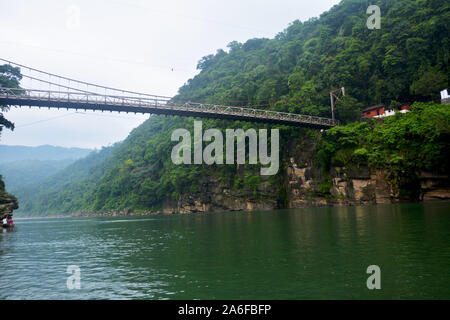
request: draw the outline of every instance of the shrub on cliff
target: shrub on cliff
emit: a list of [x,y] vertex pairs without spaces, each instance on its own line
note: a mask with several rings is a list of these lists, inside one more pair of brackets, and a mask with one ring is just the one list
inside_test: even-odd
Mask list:
[[[421,171],[432,171],[438,173],[450,174],[450,169],[448,161],[450,154],[450,109],[449,105],[430,103],[417,103],[411,105],[411,113],[401,114],[370,122],[352,123],[345,126],[336,127],[327,131],[318,145],[317,152],[318,157],[324,169],[328,170],[330,166],[338,163],[343,166],[350,166],[363,165],[375,168],[382,168],[386,170],[391,184],[399,193],[414,189]],[[350,154],[351,156],[345,158],[342,154]]]

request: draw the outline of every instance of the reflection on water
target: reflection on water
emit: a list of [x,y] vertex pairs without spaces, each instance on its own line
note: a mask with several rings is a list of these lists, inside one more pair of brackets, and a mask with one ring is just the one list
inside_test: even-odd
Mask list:
[[[364,207],[317,208],[260,212],[248,212],[140,217],[32,219],[16,219],[16,229],[12,232],[3,231],[0,235],[0,299],[253,299],[383,299],[398,298],[450,299],[450,203],[384,205]],[[81,290],[68,290],[66,285],[68,265],[78,265],[81,270]],[[374,264],[381,267],[381,290],[368,290],[366,268]]]

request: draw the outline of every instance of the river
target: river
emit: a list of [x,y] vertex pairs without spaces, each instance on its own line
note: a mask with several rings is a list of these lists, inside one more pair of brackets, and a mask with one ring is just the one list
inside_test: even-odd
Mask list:
[[[14,231],[3,230],[0,236],[0,299],[450,299],[450,202],[383,205],[360,207],[332,207],[252,212],[239,212],[133,217],[47,218],[17,218]],[[368,290],[366,283],[368,277],[367,268],[370,264],[379,266],[381,289]],[[68,290],[67,279],[74,274],[66,273],[69,265],[79,269],[80,288]]]

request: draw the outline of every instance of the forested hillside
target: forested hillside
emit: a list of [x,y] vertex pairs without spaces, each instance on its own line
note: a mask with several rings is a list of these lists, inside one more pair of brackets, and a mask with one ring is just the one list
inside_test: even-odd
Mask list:
[[[255,105],[262,104],[276,110],[330,116],[330,103],[329,92],[331,88],[345,87],[348,97],[338,108],[341,120],[355,120],[359,115],[358,108],[381,103],[389,106],[407,102],[439,99],[439,91],[448,86],[450,44],[449,39],[450,6],[447,1],[433,0],[387,0],[371,2],[367,1],[345,0],[320,16],[304,22],[296,21],[273,39],[252,39],[243,44],[232,41],[228,46],[228,53],[220,48],[216,54],[204,57],[197,63],[201,73],[180,89],[179,99]],[[381,10],[381,29],[369,30],[366,25],[367,17],[366,10],[370,4],[377,4]],[[349,114],[347,109],[354,111]]]
[[[307,191],[308,197],[340,198],[329,191],[334,187],[330,171],[332,166],[372,167],[388,170],[389,183],[402,190],[413,199],[418,199],[417,188],[420,170],[435,170],[447,173],[449,125],[448,106],[431,104],[413,104],[411,113],[375,123],[351,123],[360,120],[362,107],[380,103],[393,107],[406,102],[437,100],[439,91],[449,86],[449,35],[450,7],[447,1],[427,0],[419,1],[405,0],[363,1],[345,0],[327,12],[306,22],[295,21],[273,39],[251,39],[244,43],[230,42],[227,51],[220,49],[215,54],[204,57],[197,63],[200,73],[181,87],[174,101],[201,101],[237,105],[250,105],[277,110],[330,117],[329,96],[330,88],[345,87],[347,96],[337,102],[337,118],[348,125],[330,130],[323,134],[313,130],[280,127],[281,167],[277,175],[265,178],[258,175],[259,166],[211,165],[174,165],[169,155],[174,144],[170,139],[171,132],[177,128],[192,129],[193,118],[154,116],[132,132],[123,143],[90,157],[86,166],[79,162],[40,186],[18,195],[21,202],[21,212],[29,214],[44,214],[78,212],[133,211],[157,211],[170,201],[180,202],[190,195],[202,196],[214,185],[247,199],[272,201],[277,207],[286,207],[289,201],[289,185],[287,173],[290,158],[306,159],[302,166],[311,168],[311,189]],[[376,3],[381,9],[382,21],[380,30],[368,30],[366,8]],[[263,125],[212,120],[203,120],[203,128],[257,128]],[[302,153],[302,147],[313,150],[307,158]],[[77,170],[83,170],[83,174],[77,175]],[[68,180],[69,171],[73,176]]]
[[[93,151],[86,157],[79,160],[63,169],[44,181],[39,183],[29,185],[25,185],[15,190],[15,194],[18,198],[20,203],[20,209],[18,212],[24,212],[31,213],[42,208],[49,208],[54,207],[61,211],[63,207],[66,212],[78,210],[83,202],[83,194],[89,191],[89,181],[95,181],[103,174],[108,163],[104,162],[110,155],[112,147],[108,147],[98,151]],[[83,184],[78,185],[76,184],[83,180]]]

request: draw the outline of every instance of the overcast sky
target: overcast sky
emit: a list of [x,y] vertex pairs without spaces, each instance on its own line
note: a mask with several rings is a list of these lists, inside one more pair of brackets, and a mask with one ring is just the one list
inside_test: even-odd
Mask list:
[[[179,87],[196,74],[196,64],[203,56],[214,53],[220,48],[225,49],[227,44],[234,40],[241,42],[257,37],[272,38],[296,19],[303,21],[319,15],[340,1],[334,0],[229,0],[225,1],[199,0],[163,0],[158,1],[94,0],[85,1],[45,0],[0,0],[0,57],[38,69],[80,80],[112,87],[167,96],[175,95]],[[46,144],[70,147],[100,148],[125,139],[131,130],[147,119],[149,115],[103,114],[90,112],[78,113],[71,111],[19,108],[12,108],[5,116],[16,124],[14,132],[4,130],[0,139],[0,144],[36,146]],[[28,87],[34,83],[23,83]]]

